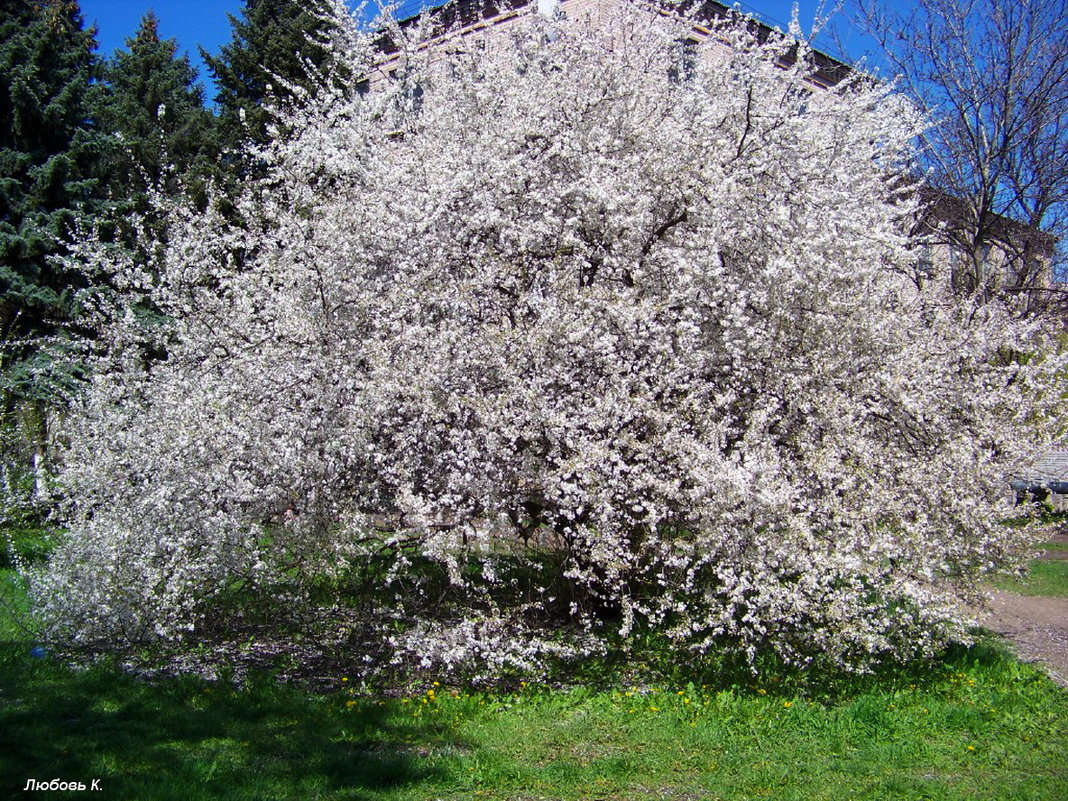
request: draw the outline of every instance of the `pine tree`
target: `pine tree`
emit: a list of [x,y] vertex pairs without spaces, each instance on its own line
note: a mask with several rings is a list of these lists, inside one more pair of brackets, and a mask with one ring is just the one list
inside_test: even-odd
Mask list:
[[80,227],[88,227],[102,208],[101,139],[90,123],[89,110],[99,63],[95,55],[95,30],[85,30],[77,0],[8,0],[0,6],[0,435],[6,484],[31,461],[39,466],[47,433],[48,413],[68,375],[50,355],[54,351],[42,343],[61,339],[71,324],[77,290],[85,285],[84,276],[58,262]]
[[262,144],[268,140],[270,115],[265,106],[270,98],[283,102],[292,99],[293,93],[287,83],[311,90],[317,83],[305,64],[309,63],[322,70],[328,63],[328,50],[320,44],[328,32],[328,24],[323,17],[327,5],[321,0],[247,0],[240,18],[230,16],[234,37],[216,57],[201,51],[220,89],[215,99],[219,109],[223,144],[236,150],[248,142]]
[[[0,340],[7,345],[29,336],[56,332],[70,313],[73,289],[83,284],[83,278],[64,269],[49,257],[64,253],[64,244],[100,207],[100,138],[90,125],[88,114],[92,82],[100,66],[95,56],[95,30],[85,30],[78,4],[74,0],[18,1],[4,3],[0,18]],[[0,363],[10,379],[10,367],[28,357],[21,349],[8,347]]]
[[94,110],[99,128],[111,136],[108,154],[108,187],[115,204],[112,215],[120,221],[132,211],[144,213],[148,210],[148,191],[153,187],[168,195],[189,192],[203,205],[206,184],[215,173],[218,153],[213,116],[204,106],[204,90],[197,82],[197,74],[187,55],[177,56],[177,40],[159,38],[157,17],[150,10],[144,17],[135,35],[127,40],[125,50],[119,49],[104,67],[104,86]]

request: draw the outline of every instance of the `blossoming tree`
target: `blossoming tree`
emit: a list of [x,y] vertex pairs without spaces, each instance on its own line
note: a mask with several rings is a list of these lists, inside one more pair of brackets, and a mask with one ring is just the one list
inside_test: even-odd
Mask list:
[[[981,576],[1017,563],[1027,535],[1002,525],[1007,475],[1031,444],[1047,436],[1059,366],[1038,323],[1022,322],[995,303],[972,308],[921,269],[906,231],[918,209],[906,169],[921,121],[886,87],[857,76],[828,91],[813,91],[805,52],[786,40],[757,41],[740,23],[722,23],[691,71],[679,76],[677,40],[689,27],[624,6],[597,26],[535,18],[467,52],[420,46],[419,33],[392,32],[401,48],[399,77],[363,94],[333,78],[301,106],[280,110],[278,124],[295,133],[263,152],[269,175],[242,202],[245,230],[229,229],[214,211],[177,213],[157,275],[152,277],[88,242],[78,258],[114,274],[125,293],[101,311],[102,353],[72,428],[64,475],[70,535],[33,586],[52,635],[85,642],[192,638],[213,616],[242,614],[241,598],[283,597],[294,606],[317,603],[312,587],[359,585],[390,649],[445,668],[533,669],[542,655],[595,648],[607,638],[652,629],[693,650],[771,651],[800,663],[818,656],[855,668],[881,656],[928,652],[963,632],[956,605]],[[333,42],[347,75],[368,75],[376,57],[371,38],[347,20]],[[168,322],[152,327],[131,310],[149,302]]]

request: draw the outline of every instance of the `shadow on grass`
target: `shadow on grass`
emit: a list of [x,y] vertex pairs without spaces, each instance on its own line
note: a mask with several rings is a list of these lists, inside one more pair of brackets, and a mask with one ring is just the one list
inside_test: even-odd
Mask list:
[[932,687],[944,683],[949,676],[968,668],[998,671],[1016,664],[1015,658],[999,637],[978,630],[974,645],[952,645],[933,658],[902,661],[886,660],[864,673],[851,672],[825,664],[809,666],[788,665],[771,653],[759,654],[753,665],[740,655],[710,653],[684,660],[665,642],[649,641],[638,654],[638,660],[630,662],[619,652],[599,661],[593,661],[580,668],[579,683],[591,688],[604,689],[633,684],[659,684],[672,687],[701,686],[714,689],[773,696],[786,699],[801,698],[827,705],[842,703],[868,693]]
[[384,791],[438,779],[442,771],[433,758],[435,749],[444,755],[465,747],[431,724],[406,724],[388,719],[385,707],[366,700],[356,701],[344,693],[316,696],[274,684],[268,676],[241,687],[180,677],[154,684],[132,678],[109,666],[75,671],[49,661],[29,658],[25,644],[0,644],[0,797],[19,794],[28,779],[90,782],[98,778],[103,791],[96,798],[171,799],[376,798]]

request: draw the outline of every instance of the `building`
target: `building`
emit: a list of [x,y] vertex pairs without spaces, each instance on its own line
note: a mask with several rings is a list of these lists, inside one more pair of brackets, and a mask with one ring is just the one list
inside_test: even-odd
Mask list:
[[[1048,234],[991,212],[977,220],[967,201],[928,190],[925,215],[916,222],[916,233],[929,240],[920,259],[932,272],[939,266],[949,266],[953,286],[962,293],[976,293],[986,297],[1009,294],[1019,296],[1021,305],[1031,312],[1049,305],[1053,294],[1051,268],[1057,240]],[[439,47],[445,56],[507,30],[527,15],[537,13],[551,19],[591,20],[594,24],[618,4],[620,0],[453,0],[442,5],[399,21],[400,27],[412,27],[422,20],[430,25],[430,47]],[[715,23],[730,18],[742,19],[759,41],[782,34],[768,24],[715,0],[684,0],[670,5],[652,0],[645,2],[650,14],[684,17],[695,22],[688,33],[679,40],[678,80],[684,80],[699,59],[713,56],[717,43],[714,31]],[[848,63],[817,50],[805,50],[814,68],[809,82],[817,89],[831,89],[856,72]],[[403,73],[402,54],[387,32],[380,38],[379,47],[385,58],[363,84],[366,90],[383,81],[399,78]],[[799,51],[798,47],[786,53],[781,66],[789,67]]]
[[[453,0],[426,12],[432,27],[432,39],[450,50],[464,42],[505,30],[526,15],[536,12],[548,18],[587,19],[595,22],[618,4],[620,0]],[[670,5],[653,1],[646,4],[650,13],[668,16],[685,16],[695,21],[690,35],[680,40],[680,69],[697,57],[702,46],[715,44],[712,27],[718,21],[730,18],[744,19],[752,32],[762,41],[779,33],[769,25],[715,0],[686,0]],[[813,85],[826,89],[838,83],[854,71],[849,65],[822,52],[814,51],[812,55],[816,70],[813,76]],[[389,76],[398,67],[398,47],[386,32],[378,44],[385,57],[378,72],[370,77],[371,83]],[[398,20],[401,27],[414,26],[421,17],[417,15]]]

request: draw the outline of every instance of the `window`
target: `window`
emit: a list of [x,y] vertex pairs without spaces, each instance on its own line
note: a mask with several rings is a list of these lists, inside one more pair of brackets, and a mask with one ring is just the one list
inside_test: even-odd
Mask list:
[[687,37],[675,41],[673,57],[674,62],[669,69],[669,81],[679,84],[692,80],[696,73],[698,41]]
[[932,250],[929,245],[923,245],[919,250],[918,257],[916,263],[916,272],[918,277],[922,280],[930,280],[934,278],[936,271]]
[[423,88],[420,83],[412,79],[407,70],[398,68],[389,71],[388,76],[390,81],[400,83],[400,90],[398,97],[398,101],[403,111],[415,114],[421,112],[423,100]]

